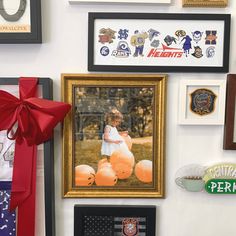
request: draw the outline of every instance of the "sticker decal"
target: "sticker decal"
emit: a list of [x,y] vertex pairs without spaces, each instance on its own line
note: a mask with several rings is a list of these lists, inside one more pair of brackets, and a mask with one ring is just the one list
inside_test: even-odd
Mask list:
[[108,44],[113,43],[113,39],[115,39],[115,33],[117,32],[109,28],[105,29],[106,28],[102,28],[101,30],[100,28],[99,34],[100,32],[99,38],[99,42],[103,43],[101,44],[110,43]]
[[186,36],[186,32],[183,30],[177,30],[175,33],[175,34],[178,38],[178,40],[183,37]]
[[214,57],[215,53],[215,47],[213,46],[211,46],[206,49],[206,54],[207,58],[210,58]]
[[197,58],[201,58],[203,56],[202,51],[202,50],[199,46],[195,46],[197,47],[194,47],[194,51],[195,50],[193,54],[192,52],[192,56],[196,57]]
[[197,44],[201,39],[203,34],[204,33],[199,31],[195,31],[193,33],[192,31],[193,42],[194,40]]
[[183,47],[182,47],[186,56],[187,57],[190,52],[191,47],[192,48],[191,44],[192,38],[188,35],[186,35],[181,41],[181,43],[184,39],[185,40],[183,44]]
[[152,29],[150,29],[148,30],[149,36],[149,40],[152,41],[154,37],[156,37],[160,35],[160,32],[156,30]]
[[128,34],[129,30],[125,29],[120,29],[118,32],[119,36],[118,34],[118,39],[121,39],[119,40],[124,39],[126,40],[128,38]]
[[121,41],[118,43],[117,50],[115,50],[112,52],[112,56],[123,58],[125,58],[129,57],[129,56],[131,53],[131,51],[127,42],[125,41]]
[[135,53],[133,55],[134,57],[138,57],[139,55],[143,57],[144,56],[143,51],[145,42],[145,39],[149,38],[148,37],[148,36],[147,32],[143,32],[141,33],[137,30],[135,30],[134,34],[131,38],[131,45],[135,47]]
[[164,40],[167,45],[168,46],[169,46],[174,42],[176,45],[176,38],[169,35],[167,35],[164,39]]
[[150,45],[155,48],[158,48],[160,44],[160,40],[153,40]]
[[208,30],[206,32],[205,44],[209,45],[207,44],[216,45],[216,41],[217,37],[216,34],[217,36],[217,31],[213,30],[212,31]]
[[217,96],[214,92],[208,89],[204,88],[200,89],[198,89],[191,93],[190,95],[191,99],[190,104],[190,109],[192,112],[201,116],[210,114],[214,111],[215,105],[216,100]]
[[123,231],[123,236],[138,236],[139,231],[138,228],[138,220],[134,218],[126,218],[122,221]]
[[147,57],[161,57],[174,58],[178,58],[182,57],[183,53],[182,49],[178,48],[176,48],[168,47],[163,44],[162,43],[162,48],[151,49],[148,54]]
[[110,50],[109,49],[107,46],[103,46],[100,50],[100,52],[102,56],[106,56],[109,55]]

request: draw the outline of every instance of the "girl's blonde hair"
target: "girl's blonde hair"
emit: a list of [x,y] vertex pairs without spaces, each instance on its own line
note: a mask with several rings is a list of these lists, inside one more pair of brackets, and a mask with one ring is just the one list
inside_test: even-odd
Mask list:
[[113,108],[110,112],[106,113],[105,117],[105,121],[107,124],[111,124],[113,121],[118,120],[122,121],[123,120],[123,116],[122,113],[115,108]]

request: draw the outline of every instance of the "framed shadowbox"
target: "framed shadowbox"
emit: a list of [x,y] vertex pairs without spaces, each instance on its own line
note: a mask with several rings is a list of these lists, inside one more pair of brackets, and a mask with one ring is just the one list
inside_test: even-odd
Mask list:
[[205,81],[197,80],[180,80],[179,107],[179,124],[188,125],[223,125],[224,123],[225,98],[226,86],[226,82],[223,80],[203,80]]
[[176,14],[142,13],[101,13],[89,13],[88,52],[88,71],[113,71],[136,72],[215,72],[228,72],[230,36],[230,22],[231,16],[228,14]]
[[228,0],[182,0],[183,6],[184,7],[226,7],[228,4]]
[[41,0],[21,0],[17,1],[1,0],[0,3],[0,43],[7,44],[35,43],[42,43],[41,22]]
[[156,236],[156,206],[127,206],[121,205],[123,206],[97,205],[75,205],[74,210],[74,236],[100,236],[104,235],[109,236],[133,236],[137,235],[148,236]]
[[224,136],[224,143],[223,148],[227,150],[235,150],[236,148],[236,114],[235,116],[236,108],[235,98],[236,94],[236,74],[228,74],[227,77],[226,103],[225,116]]
[[165,117],[166,75],[114,74],[62,74],[62,96],[64,101],[72,105],[72,113],[68,115],[64,121],[63,134],[63,197],[160,197],[164,197],[164,154],[165,132]]
[[[38,146],[37,155],[36,185],[36,195],[35,236],[55,236],[55,216],[54,203],[55,205],[54,196],[54,174],[53,141],[51,140]],[[0,178],[0,198],[1,204],[5,204],[6,197],[11,188],[11,181],[15,143],[7,138],[6,131],[0,131],[0,163],[1,167]],[[6,78],[0,77],[0,89],[8,92],[15,96],[19,96],[18,78]],[[38,96],[47,99],[52,99],[52,80],[48,78],[39,78],[38,87]],[[4,225],[0,225],[0,235],[15,235],[17,231],[15,228],[15,215],[9,217],[11,218],[7,218],[8,224]],[[6,207],[2,213],[3,217],[7,215]],[[1,224],[6,220],[2,219]],[[12,222],[8,221],[12,220]]]

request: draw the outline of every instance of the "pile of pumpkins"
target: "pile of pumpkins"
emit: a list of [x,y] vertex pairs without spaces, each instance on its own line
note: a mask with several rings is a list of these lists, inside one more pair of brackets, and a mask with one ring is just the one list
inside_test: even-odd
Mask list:
[[141,182],[146,183],[152,183],[152,161],[148,160],[140,160],[135,166],[135,159],[131,151],[132,143],[127,140],[126,142],[129,150],[119,149],[113,152],[109,160],[106,158],[101,159],[98,163],[97,172],[90,166],[85,164],[79,165],[75,167],[75,186],[90,186],[94,184],[94,181],[97,186],[112,186],[116,185],[117,181],[127,179],[132,175],[133,169],[136,176]]

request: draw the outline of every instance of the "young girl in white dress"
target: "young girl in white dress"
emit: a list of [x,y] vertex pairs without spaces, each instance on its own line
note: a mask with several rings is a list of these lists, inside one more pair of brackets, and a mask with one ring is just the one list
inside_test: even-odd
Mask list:
[[[102,141],[101,154],[106,156],[110,157],[113,152],[118,149],[129,150],[124,140],[120,134],[117,129],[117,126],[120,125],[120,124],[123,119],[123,115],[117,109],[113,109],[107,114],[106,115],[106,122],[107,124],[104,129],[103,139]],[[126,132],[126,133],[128,137],[128,132],[126,131],[122,132],[122,133]]]

